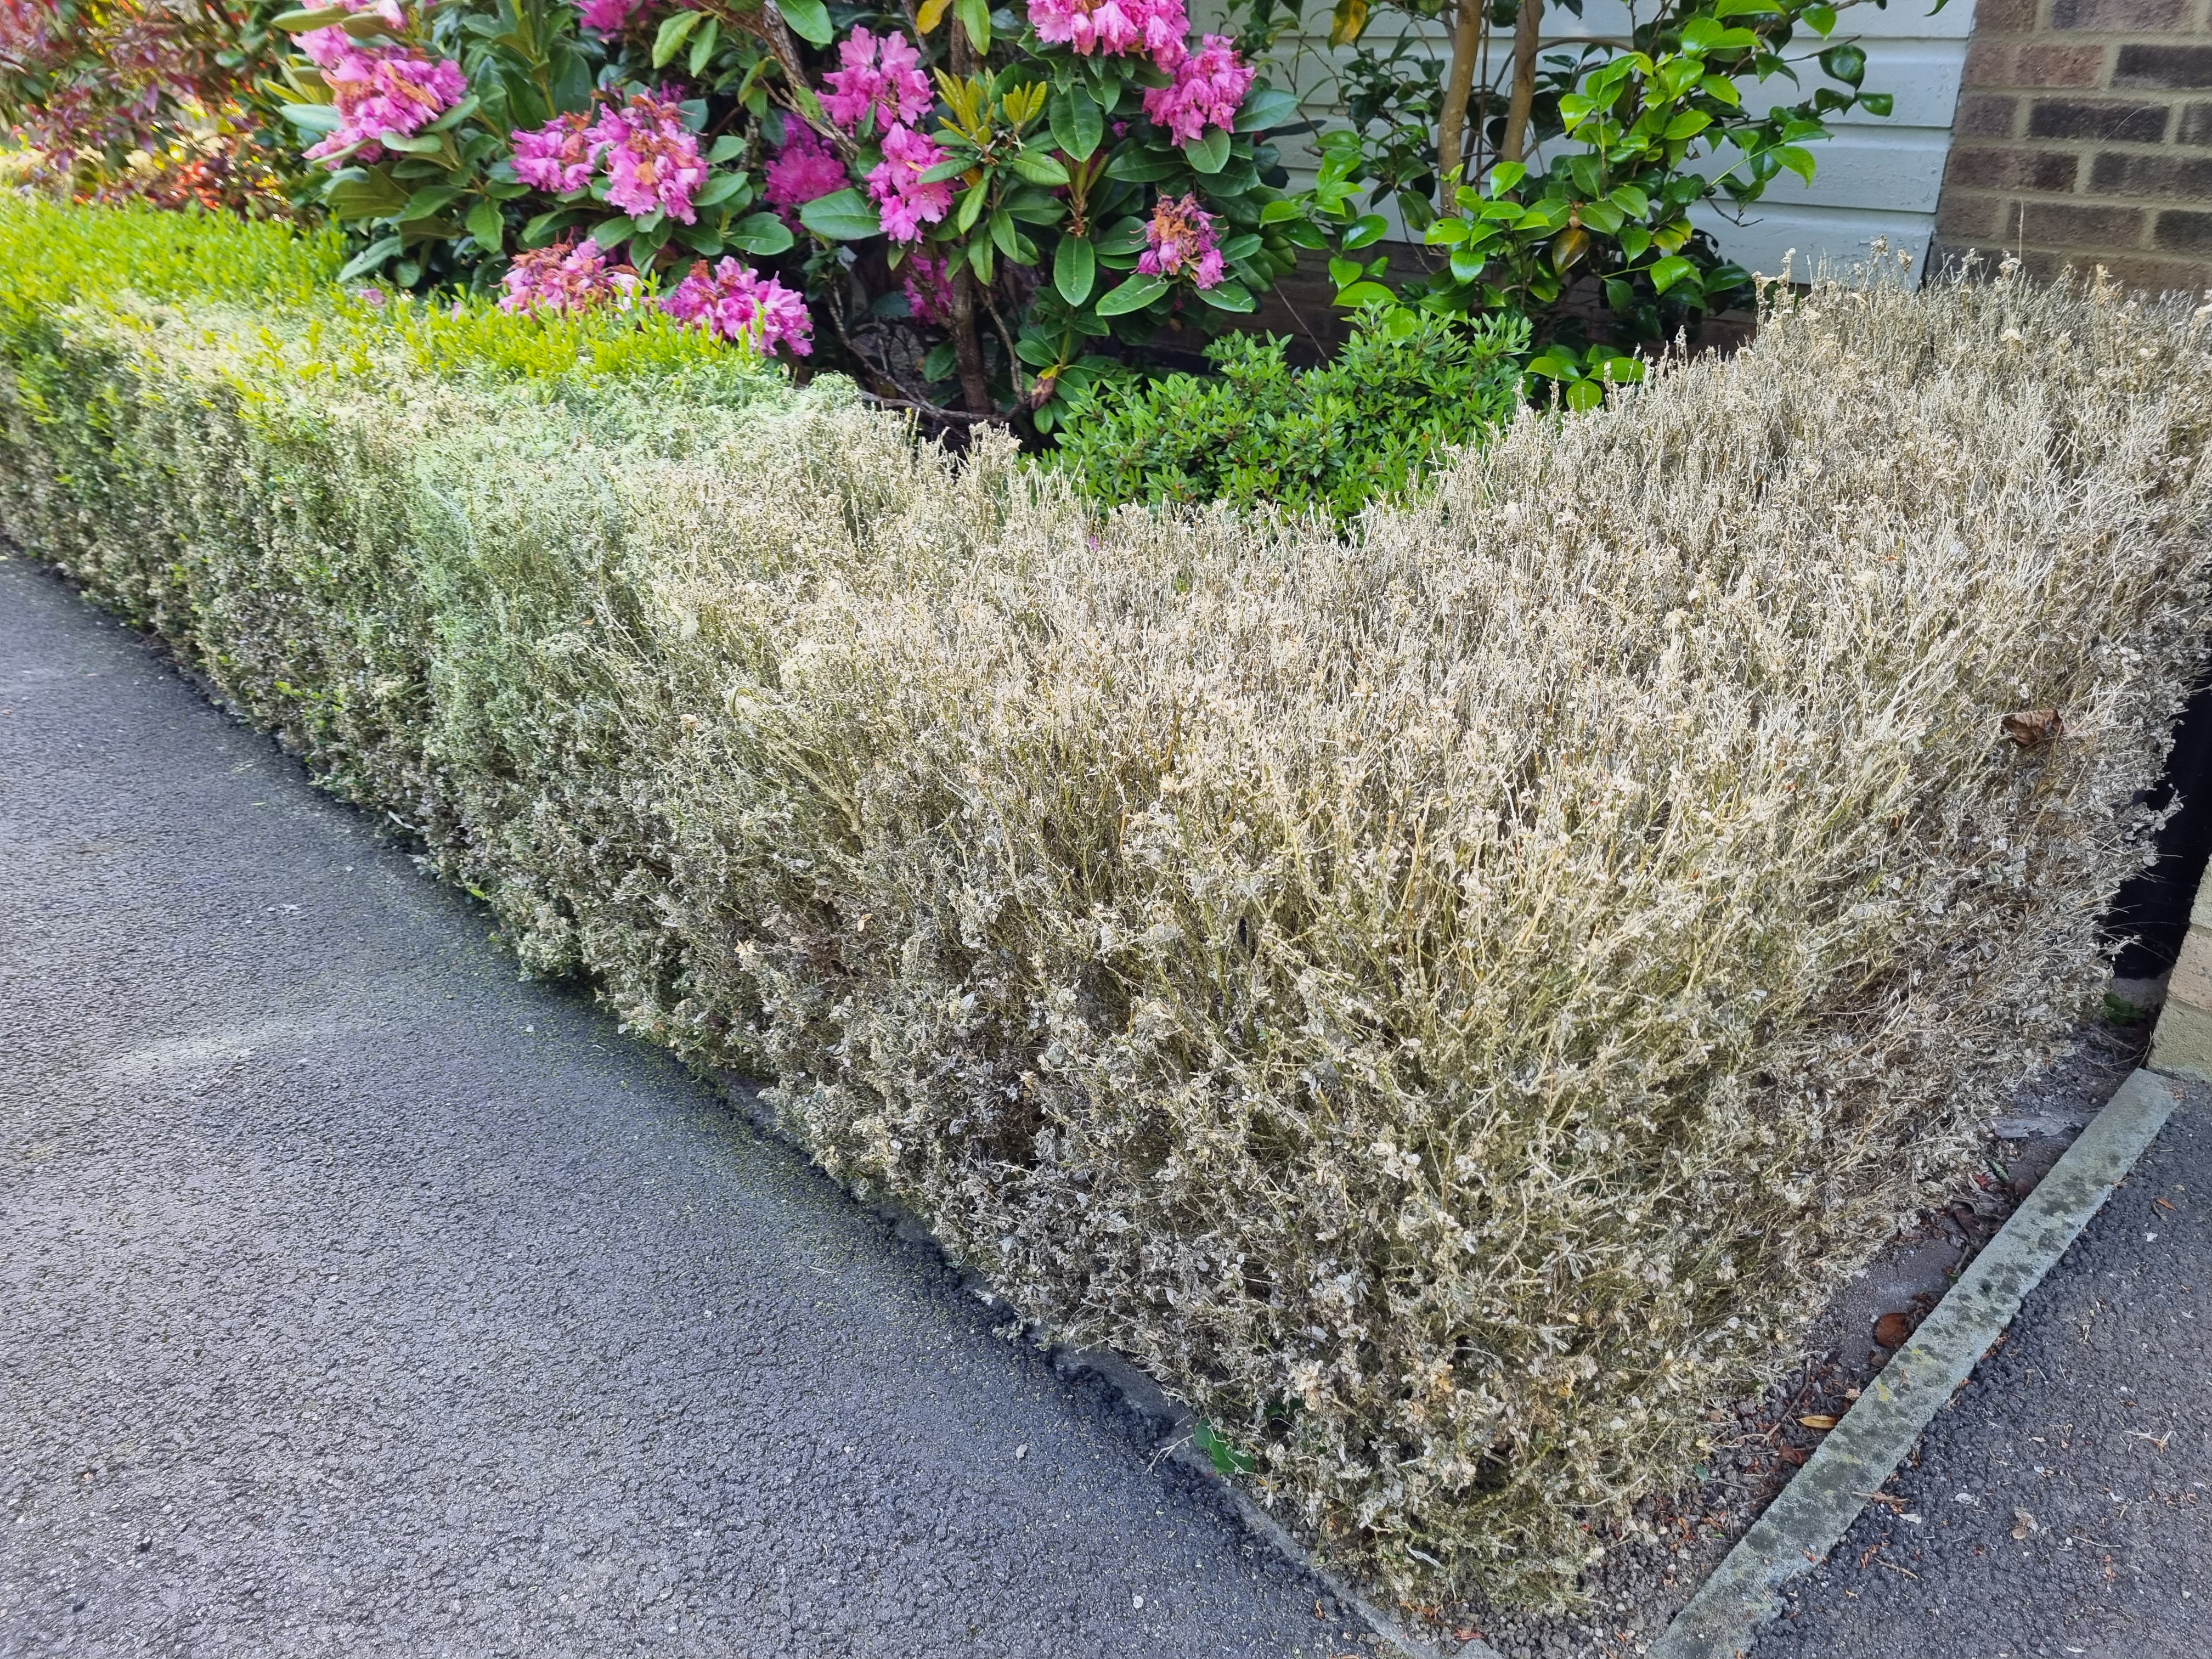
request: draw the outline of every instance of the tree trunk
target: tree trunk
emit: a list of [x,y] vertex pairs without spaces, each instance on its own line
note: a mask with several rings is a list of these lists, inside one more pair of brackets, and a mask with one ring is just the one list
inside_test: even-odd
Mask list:
[[952,337],[963,391],[969,412],[988,416],[994,412],[978,331],[973,272],[963,266],[951,283]]
[[1466,121],[1483,30],[1486,0],[1460,0],[1451,43],[1450,56],[1438,132],[1438,209],[1449,208],[1455,185],[1471,181],[1455,173],[1466,164],[1469,149],[1465,141]]
[[1514,43],[1514,71],[1505,130],[1500,152],[1501,161],[1516,161],[1522,160],[1533,97],[1538,44],[1542,12],[1542,0],[1520,0],[1516,19]]

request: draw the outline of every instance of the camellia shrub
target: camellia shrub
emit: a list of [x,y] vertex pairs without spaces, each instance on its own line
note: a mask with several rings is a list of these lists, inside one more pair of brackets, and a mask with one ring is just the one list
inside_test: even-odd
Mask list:
[[432,9],[394,0],[347,0],[277,20],[298,36],[291,118],[314,140],[304,155],[329,169],[328,209],[367,239],[345,277],[380,276],[401,287],[499,284],[510,307],[572,311],[631,301],[642,284],[672,314],[769,350],[834,362],[891,399],[931,412],[1018,413],[1049,432],[1068,393],[1117,367],[1098,343],[1142,343],[1171,321],[1211,334],[1295,264],[1289,231],[1260,222],[1287,178],[1264,133],[1296,115],[1293,99],[1261,85],[1227,36],[1194,35],[1182,0],[1031,0],[1020,14],[991,11],[986,0],[927,0],[917,13],[840,9],[842,33],[819,0],[445,0]]
[[483,893],[529,968],[588,975],[633,1032],[757,1077],[786,1129],[852,1188],[900,1199],[1036,1322],[1134,1357],[1204,1414],[1222,1462],[1331,1558],[1425,1602],[1457,1589],[1525,1599],[1568,1589],[1610,1517],[1686,1479],[1715,1407],[1790,1364],[1811,1310],[1922,1204],[1954,1190],[1995,1103],[2100,988],[2098,915],[2145,850],[2133,794],[2154,781],[2203,651],[2212,554],[2212,318],[2089,290],[1996,281],[1778,295],[1755,341],[1730,359],[1674,362],[1585,416],[1529,412],[1419,489],[1352,522],[1138,507],[1103,514],[995,434],[955,458],[827,375],[803,388],[665,315],[529,316],[313,299],[299,253],[179,217],[91,220],[0,206],[0,524],[169,644],[246,719],[282,732],[329,787],[404,823],[434,869]]

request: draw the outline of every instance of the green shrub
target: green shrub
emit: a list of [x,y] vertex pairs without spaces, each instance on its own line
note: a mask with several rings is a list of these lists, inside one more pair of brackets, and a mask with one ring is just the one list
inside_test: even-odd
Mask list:
[[1516,317],[1466,324],[1405,309],[1384,329],[1366,315],[1337,358],[1324,367],[1298,371],[1285,362],[1285,341],[1270,337],[1225,335],[1206,352],[1221,371],[1218,379],[1181,374],[1097,388],[1078,396],[1060,428],[1058,462],[1086,495],[1101,503],[1225,501],[1243,507],[1266,501],[1349,518],[1371,501],[1402,498],[1422,475],[1513,416],[1527,325]]
[[[653,375],[501,381],[423,370],[248,381],[246,352],[187,308],[151,323],[119,301],[0,336],[0,510],[13,537],[162,634],[251,720],[286,732],[321,779],[410,826],[439,872],[483,892],[527,965],[588,973],[629,1028],[706,1065],[754,1067],[787,1128],[854,1188],[897,1194],[1033,1319],[1132,1355],[1201,1410],[1228,1462],[1333,1557],[1429,1598],[1456,1586],[1528,1597],[1570,1585],[1600,1522],[1685,1477],[1716,1403],[1787,1365],[1811,1310],[1923,1202],[1949,1192],[2001,1093],[2097,991],[2099,911],[2143,853],[2125,801],[2155,776],[2204,631],[2212,390],[2204,319],[2009,281],[1912,293],[1814,289],[1732,359],[1678,365],[1585,417],[1526,415],[1413,501],[1336,527],[1229,512],[1096,514],[997,440],[955,459],[834,386],[694,404]],[[2066,711],[2062,739],[2020,750],[1998,719],[2039,705]]]

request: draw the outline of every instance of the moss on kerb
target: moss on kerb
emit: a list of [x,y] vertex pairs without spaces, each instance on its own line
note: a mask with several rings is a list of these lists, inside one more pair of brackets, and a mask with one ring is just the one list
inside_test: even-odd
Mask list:
[[1650,1650],[1652,1659],[1735,1659],[1777,1607],[1781,1587],[1824,1558],[1911,1449],[1930,1419],[1954,1395],[2034,1289],[2153,1141],[2178,1103],[2176,1085],[2153,1072],[2136,1070],[1962,1275]]
[[[694,404],[665,382],[576,375],[559,398],[531,397],[400,354],[357,376],[239,385],[220,362],[125,349],[92,319],[0,332],[0,509],[18,538],[148,624],[252,718],[286,732],[327,785],[406,823],[441,873],[486,893],[527,965],[592,975],[631,1029],[702,1062],[767,1073],[780,1121],[845,1182],[907,1204],[1028,1318],[1137,1359],[1255,1461],[1251,1489],[1343,1563],[1427,1601],[1454,1585],[1528,1596],[1570,1584],[1600,1517],[1681,1478],[1710,1409],[1778,1365],[1822,1292],[1962,1168],[1977,1121],[2101,982],[2095,921],[2142,848],[2124,803],[2156,776],[2204,615],[2212,389],[2204,323],[2180,312],[2002,283],[1814,295],[1732,360],[1685,365],[1590,418],[1523,420],[1410,507],[1369,514],[1350,535],[1220,513],[1092,516],[999,441],[957,460],[825,390]],[[2068,736],[2033,752],[2003,741],[2003,712],[2061,706]]]

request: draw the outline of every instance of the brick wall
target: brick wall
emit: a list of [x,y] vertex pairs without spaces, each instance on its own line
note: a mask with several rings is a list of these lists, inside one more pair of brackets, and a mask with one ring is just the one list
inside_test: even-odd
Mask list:
[[1940,247],[1954,253],[1969,247],[2019,252],[2037,275],[2064,265],[2103,264],[2124,284],[2156,290],[2212,287],[2212,0],[1979,0],[1936,224]]

